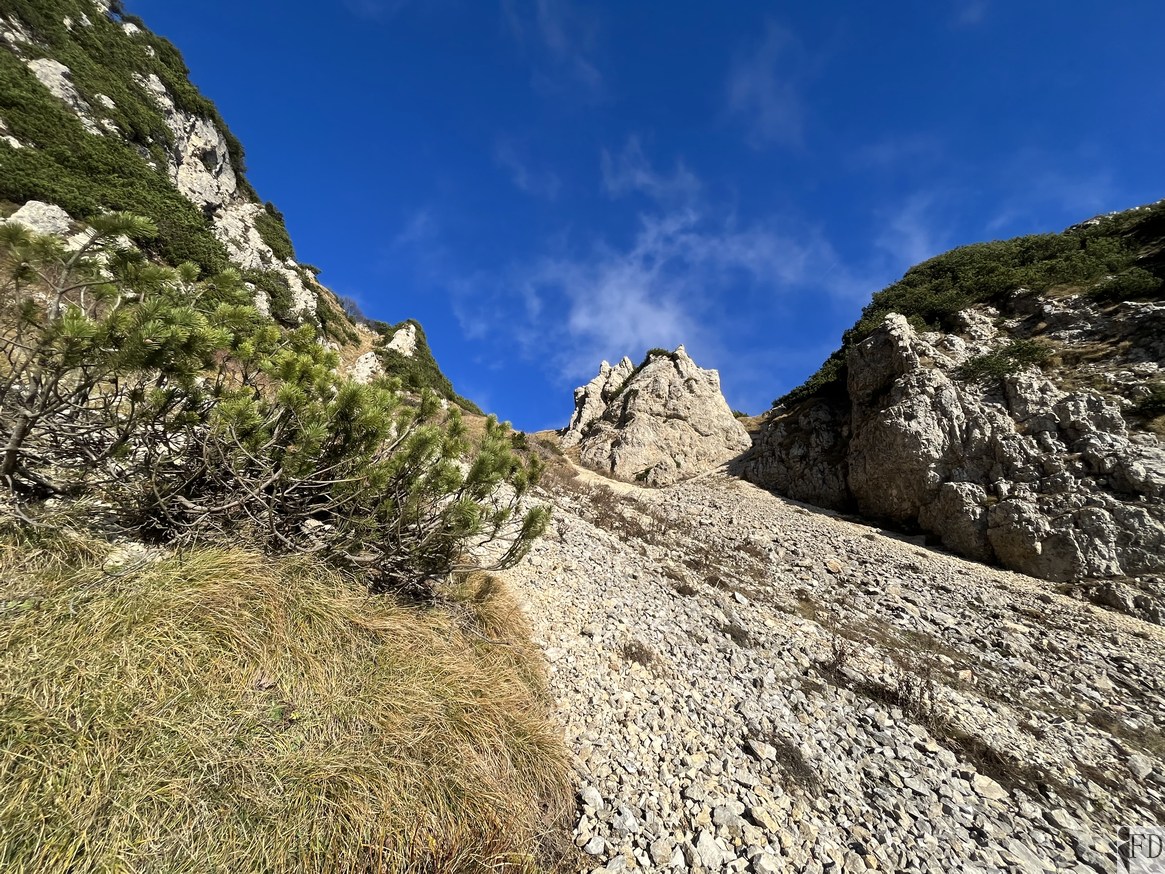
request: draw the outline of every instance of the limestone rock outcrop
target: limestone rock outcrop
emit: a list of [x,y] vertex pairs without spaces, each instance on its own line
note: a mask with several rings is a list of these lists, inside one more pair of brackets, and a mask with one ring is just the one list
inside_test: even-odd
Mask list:
[[917,333],[902,315],[892,314],[866,340],[849,350],[844,395],[820,396],[772,416],[739,469],[747,479],[795,498],[929,532],[959,554],[1062,582],[1165,572],[1165,449],[1151,431],[1129,428],[1122,410],[1164,370],[1157,333],[1130,329],[1165,314],[1163,305],[1131,301],[1105,312],[1085,302],[1048,300],[1003,327],[1016,330],[1021,317],[1038,319],[1049,342],[1112,346],[1106,370],[1072,371],[1075,378],[1055,382],[1033,365],[985,382],[964,378],[960,367],[977,355],[1006,346],[1012,336],[993,327],[998,312],[965,311],[959,333]]
[[85,130],[92,134],[99,134],[101,130],[93,118],[93,111],[90,105],[81,97],[71,79],[71,72],[68,67],[50,58],[34,58],[25,63],[33,74],[53,95],[67,104],[79,118]]
[[703,473],[738,456],[751,442],[746,430],[735,418],[721,392],[718,372],[699,368],[681,345],[672,353],[649,353],[645,361],[636,369],[626,357],[614,368],[604,361],[598,377],[575,391],[575,413],[562,436],[564,445],[578,445],[582,463],[620,478],[662,486]]
[[567,428],[561,438],[564,446],[568,447],[577,445],[587,431],[604,413],[609,402],[616,396],[635,369],[631,359],[625,356],[614,368],[605,359],[601,364],[599,374],[585,385],[574,389],[575,409]]
[[69,234],[73,221],[66,211],[54,204],[48,204],[33,200],[27,202],[8,218],[5,223],[18,224],[37,234],[63,237]]
[[[316,315],[319,296],[325,293],[308,270],[292,259],[280,257],[264,239],[260,226],[264,210],[232,161],[227,132],[212,118],[183,109],[156,73],[133,73],[132,82],[159,111],[170,135],[164,169],[175,188],[205,214],[215,236],[224,246],[232,262],[244,270],[258,270],[277,274],[287,285],[286,316],[309,321]],[[52,46],[39,40],[37,34],[16,14],[0,17],[0,46],[16,54],[49,94],[73,112],[89,135],[123,139],[127,135],[107,114],[117,106],[109,95],[96,93],[87,101],[74,79],[74,71],[52,56]],[[0,118],[0,140],[17,149],[30,147],[11,134],[4,119]],[[125,20],[117,26],[127,40],[139,39],[143,29]],[[66,29],[94,26],[86,14],[76,20],[65,18]],[[256,289],[256,307],[269,313],[271,302],[264,291]],[[105,0],[93,0],[94,16],[109,16],[110,4]],[[152,166],[157,167],[156,153],[137,142],[134,146]]]
[[376,350],[372,350],[361,355],[354,363],[350,371],[350,375],[353,381],[362,384],[370,384],[385,373]]
[[[168,171],[172,182],[181,193],[210,217],[215,235],[225,246],[232,261],[244,269],[261,269],[278,273],[287,281],[291,298],[291,314],[303,317],[316,313],[317,293],[311,280],[306,281],[302,269],[292,260],[281,260],[264,240],[258,226],[258,218],[266,209],[244,193],[231,159],[226,136],[210,119],[181,110],[156,74],[147,77],[136,76],[136,84],[145,90],[163,113],[166,124],[173,136]],[[267,310],[267,301],[258,301],[260,308]]]
[[417,345],[417,328],[411,322],[396,330],[386,346],[387,349],[394,351],[406,358],[411,358],[415,353]]

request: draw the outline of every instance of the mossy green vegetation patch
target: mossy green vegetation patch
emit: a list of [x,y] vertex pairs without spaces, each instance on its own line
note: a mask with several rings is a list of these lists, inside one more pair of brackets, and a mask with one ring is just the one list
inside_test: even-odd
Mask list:
[[[31,148],[15,149],[0,143],[0,199],[21,203],[34,199],[58,204],[76,218],[85,219],[107,211],[126,211],[152,219],[158,227],[153,253],[172,265],[191,260],[208,273],[219,272],[227,263],[226,251],[212,233],[209,218],[177,191],[167,173],[174,141],[163,110],[138,82],[156,75],[180,110],[209,119],[222,132],[228,156],[244,196],[258,200],[245,177],[245,153],[213,105],[189,80],[189,72],[178,50],[133,16],[103,15],[86,0],[2,0],[0,12],[21,23],[34,42],[18,48],[28,59],[49,58],[67,67],[72,84],[92,110],[94,120],[114,127],[99,135],[86,130],[76,114],[42,85],[13,50],[0,49],[0,115],[13,137]],[[294,255],[281,215],[271,206],[262,217],[260,233],[281,259]],[[127,23],[138,29],[128,34]]]
[[1039,234],[960,247],[911,268],[899,281],[874,294],[857,323],[843,334],[842,345],[808,381],[773,403],[792,404],[836,387],[844,380],[846,354],[850,348],[867,338],[889,313],[900,313],[918,329],[952,329],[952,319],[958,312],[976,304],[1001,304],[1019,288],[1038,293],[1062,288],[1086,292],[1102,300],[1165,299],[1165,263],[1160,255],[1165,233],[1165,201],[1081,224],[1058,234]]
[[1042,366],[1053,356],[1053,349],[1049,344],[1036,340],[1016,340],[999,350],[970,358],[957,372],[957,377],[967,381],[985,383],[999,380],[1032,366]]

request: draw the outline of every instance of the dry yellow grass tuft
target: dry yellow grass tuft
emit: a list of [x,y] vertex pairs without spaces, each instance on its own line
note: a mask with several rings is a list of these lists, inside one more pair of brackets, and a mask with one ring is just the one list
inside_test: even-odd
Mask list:
[[26,562],[27,546],[0,550],[0,870],[14,873],[137,872],[529,872],[553,869],[552,847],[571,803],[566,752],[550,721],[540,661],[520,612],[496,581],[482,577],[462,581],[462,611],[424,610],[374,595],[304,558],[275,560],[244,551],[203,549],[111,575],[97,558]]

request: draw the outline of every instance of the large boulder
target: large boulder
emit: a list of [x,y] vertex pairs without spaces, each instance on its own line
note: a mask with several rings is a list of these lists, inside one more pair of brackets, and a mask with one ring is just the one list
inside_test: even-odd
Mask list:
[[575,392],[576,411],[562,437],[565,445],[578,445],[582,463],[620,478],[663,486],[708,471],[738,456],[752,444],[748,434],[732,413],[721,391],[718,372],[699,368],[681,345],[672,353],[650,353],[637,369],[626,357],[615,368],[604,362],[598,377]]

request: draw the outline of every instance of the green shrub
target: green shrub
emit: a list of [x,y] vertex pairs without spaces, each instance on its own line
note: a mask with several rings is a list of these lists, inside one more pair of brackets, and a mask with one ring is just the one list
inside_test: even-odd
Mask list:
[[271,202],[267,202],[263,212],[256,215],[255,224],[262,239],[272,250],[275,256],[281,261],[286,261],[295,257],[294,248],[286,227],[284,217]]
[[1091,296],[1103,301],[1118,301],[1149,297],[1161,297],[1163,281],[1152,273],[1139,267],[1133,267],[1111,277],[1107,277],[1096,284],[1090,291]]
[[[358,344],[361,338],[354,327],[355,322],[346,316],[345,312],[338,306],[328,294],[317,294],[316,309],[316,315],[322,332],[325,337],[339,344]],[[306,286],[309,279],[300,272]]]
[[294,311],[294,300],[290,286],[285,276],[279,272],[263,270],[250,270],[243,273],[244,279],[266,294],[272,318],[284,326],[292,327],[299,323],[297,315]]
[[1052,348],[1045,343],[1032,340],[1019,340],[1011,343],[1003,349],[977,356],[969,360],[956,371],[956,377],[965,381],[984,383],[1001,379],[1031,366],[1043,366],[1053,354]]
[[242,278],[233,271],[199,281],[197,267],[161,268],[115,243],[121,234],[144,237],[153,229],[142,219],[119,216],[93,219],[97,234],[75,259],[56,238],[34,236],[19,226],[0,226],[0,353],[7,365],[0,376],[0,487],[23,500],[52,495],[98,492],[125,526],[169,540],[196,542],[207,537],[246,538],[269,549],[314,552],[341,566],[359,568],[374,589],[413,588],[426,592],[451,573],[483,565],[505,567],[520,558],[548,521],[545,508],[522,509],[522,499],[540,472],[540,462],[515,453],[510,428],[490,418],[472,452],[457,410],[445,415],[430,390],[413,399],[386,385],[362,386],[338,375],[338,358],[318,343],[312,328],[284,332],[250,308]]

